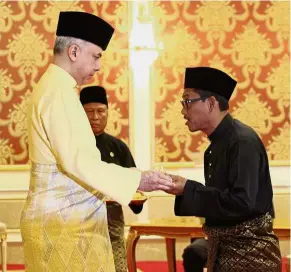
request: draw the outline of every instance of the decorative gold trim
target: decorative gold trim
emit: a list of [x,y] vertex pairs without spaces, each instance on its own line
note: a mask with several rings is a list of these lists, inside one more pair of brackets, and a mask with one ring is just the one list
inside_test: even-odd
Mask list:
[[162,163],[164,162],[158,163],[154,162],[153,164],[152,162],[152,167],[155,168],[164,168],[169,169],[186,168],[203,168],[203,164],[196,164],[193,162],[180,162],[182,163],[176,162],[172,162]]
[[290,166],[291,164],[289,159],[289,161],[287,160],[281,160],[283,161],[275,160],[270,160],[269,163],[270,166]]
[[31,169],[31,165],[29,164],[24,164],[22,165],[0,165],[0,171],[29,171]]

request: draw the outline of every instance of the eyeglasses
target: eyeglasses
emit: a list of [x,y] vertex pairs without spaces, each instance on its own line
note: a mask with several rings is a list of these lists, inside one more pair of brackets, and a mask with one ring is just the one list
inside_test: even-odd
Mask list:
[[186,99],[181,101],[181,103],[183,107],[183,108],[188,109],[189,104],[202,100],[206,100],[208,98],[206,97],[198,97],[200,98],[190,99]]

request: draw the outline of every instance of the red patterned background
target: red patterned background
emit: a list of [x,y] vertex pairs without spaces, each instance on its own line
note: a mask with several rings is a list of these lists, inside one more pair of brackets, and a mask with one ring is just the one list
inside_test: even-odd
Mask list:
[[153,142],[153,159],[156,164],[166,165],[170,167],[185,166],[193,167],[193,161],[197,166],[203,162],[203,152],[209,143],[206,137],[200,132],[190,134],[180,113],[181,109],[180,103],[183,86],[185,67],[202,66],[211,66],[227,72],[237,80],[238,84],[230,102],[230,111],[232,115],[254,128],[261,137],[266,148],[272,165],[284,165],[289,164],[290,144],[290,121],[289,117],[290,103],[290,6],[289,1],[187,1],[155,1],[151,9],[154,15],[154,28],[157,39],[163,46],[154,65],[152,93],[155,99],[155,119],[152,124],[156,127]]

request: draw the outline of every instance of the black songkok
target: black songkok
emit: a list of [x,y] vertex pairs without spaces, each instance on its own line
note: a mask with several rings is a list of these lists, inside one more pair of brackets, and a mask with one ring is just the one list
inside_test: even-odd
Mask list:
[[65,12],[60,12],[59,17],[56,34],[58,36],[63,36],[76,38],[84,40],[92,43],[102,48],[103,51],[105,51],[113,34],[114,30],[112,26],[102,19],[92,14],[83,12],[71,11]]
[[82,104],[82,105],[90,103],[100,103],[105,104],[108,108],[108,102],[107,98],[106,91],[103,87],[99,86],[90,86],[82,89],[80,93],[80,100]]
[[229,100],[234,90],[237,83],[235,80],[225,73],[220,70],[214,68],[206,67],[195,67],[193,68],[186,68],[185,76],[184,89],[188,88],[192,88],[204,90],[212,92],[217,94],[223,97],[227,100]]

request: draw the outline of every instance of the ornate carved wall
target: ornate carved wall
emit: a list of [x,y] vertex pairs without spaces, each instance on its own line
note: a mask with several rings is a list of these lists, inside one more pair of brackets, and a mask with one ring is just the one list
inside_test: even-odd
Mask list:
[[230,103],[230,110],[233,116],[253,127],[261,137],[266,148],[272,165],[284,165],[289,164],[290,144],[290,121],[289,117],[290,103],[289,97],[290,91],[290,6],[289,1],[188,1],[158,1],[153,4],[153,12],[155,20],[154,27],[158,41],[162,43],[164,48],[160,52],[153,69],[152,91],[155,113],[153,124],[155,128],[152,142],[154,163],[171,166],[186,166],[193,167],[193,162],[198,165],[203,162],[203,152],[209,144],[207,138],[201,133],[190,134],[180,113],[181,109],[180,103],[183,85],[185,67],[198,66],[210,66],[218,68],[228,73],[239,81]]
[[59,12],[66,10],[86,11],[100,16],[115,26],[116,30],[112,41],[102,58],[102,69],[89,84],[102,84],[107,90],[110,103],[110,116],[107,128],[110,133],[121,138],[127,142],[129,137],[129,124],[128,101],[129,97],[128,66],[128,3],[124,1],[105,2],[73,1],[0,1],[0,165],[12,164],[13,165],[28,163],[26,116],[26,104],[33,87],[47,67],[52,57],[52,50],[55,37],[55,31]]

